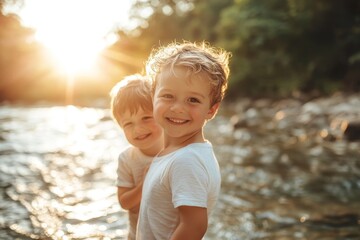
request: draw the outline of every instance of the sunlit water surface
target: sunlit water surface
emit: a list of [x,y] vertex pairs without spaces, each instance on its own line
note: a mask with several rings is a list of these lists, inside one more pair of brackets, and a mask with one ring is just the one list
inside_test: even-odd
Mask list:
[[[222,173],[222,189],[219,201],[210,222],[205,240],[229,239],[233,240],[248,239],[360,239],[360,142],[348,142],[342,136],[342,122],[360,119],[360,96],[322,99],[304,104],[291,100],[276,102],[261,100],[254,102],[244,100],[235,104],[224,105],[216,118],[209,122],[206,128],[207,138],[213,143]],[[127,229],[127,213],[117,203],[115,182],[117,163],[116,158],[120,151],[128,145],[123,134],[112,121],[107,108],[63,106],[35,106],[1,105],[0,113],[0,239],[126,239]]]

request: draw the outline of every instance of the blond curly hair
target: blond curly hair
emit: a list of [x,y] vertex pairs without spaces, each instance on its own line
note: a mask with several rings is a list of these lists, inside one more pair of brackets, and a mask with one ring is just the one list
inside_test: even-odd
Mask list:
[[182,43],[173,42],[166,46],[163,46],[153,50],[150,55],[146,63],[146,72],[153,82],[153,92],[156,85],[158,75],[164,71],[169,71],[176,77],[175,68],[180,67],[187,68],[187,75],[204,74],[209,78],[211,89],[210,95],[211,99],[211,106],[223,100],[227,86],[229,74],[230,73],[229,64],[230,53],[220,48],[216,48],[205,42],[198,43],[185,41]]

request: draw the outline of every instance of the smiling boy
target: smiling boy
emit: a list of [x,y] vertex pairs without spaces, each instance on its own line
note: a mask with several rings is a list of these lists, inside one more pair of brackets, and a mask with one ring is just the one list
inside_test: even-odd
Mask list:
[[137,238],[142,240],[161,239],[188,239],[202,239],[207,230],[208,218],[214,207],[219,195],[221,182],[219,166],[210,142],[205,139],[203,129],[207,121],[211,120],[216,114],[225,92],[229,73],[228,63],[230,54],[222,49],[218,49],[204,43],[200,44],[186,42],[182,43],[173,43],[152,53],[147,63],[147,72],[153,80],[153,111],[156,122],[164,129],[164,149],[154,158],[144,182],[138,225]]
[[134,74],[126,77],[114,86],[111,91],[111,109],[113,117],[124,132],[126,138],[131,145],[119,154],[118,160],[117,179],[117,190],[118,200],[122,208],[129,211],[129,227],[128,240],[134,240],[135,238],[141,194],[145,173],[153,158],[163,147],[163,133],[161,128],[154,120],[151,93],[151,85],[148,78],[138,74]]

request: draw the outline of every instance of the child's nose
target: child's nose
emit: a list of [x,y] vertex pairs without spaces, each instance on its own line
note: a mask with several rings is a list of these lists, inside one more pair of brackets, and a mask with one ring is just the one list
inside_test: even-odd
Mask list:
[[170,110],[177,113],[180,113],[184,111],[184,107],[182,103],[180,102],[176,102],[171,106]]
[[134,132],[137,134],[141,133],[144,129],[144,126],[140,124],[136,125],[134,128]]

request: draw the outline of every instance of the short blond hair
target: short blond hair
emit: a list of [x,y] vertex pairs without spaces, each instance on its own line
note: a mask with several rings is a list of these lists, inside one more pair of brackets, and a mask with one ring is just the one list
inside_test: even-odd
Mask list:
[[173,42],[166,46],[160,47],[157,49],[153,49],[146,63],[146,72],[151,78],[153,82],[153,90],[155,89],[158,75],[165,70],[169,70],[175,75],[174,69],[177,67],[185,67],[189,74],[206,74],[209,78],[211,86],[211,90],[210,94],[211,100],[211,106],[223,100],[227,86],[228,79],[230,71],[229,68],[229,59],[231,55],[230,53],[220,48],[216,48],[205,42],[198,43],[184,42],[182,43]]
[[151,93],[151,83],[149,78],[143,75],[137,74],[127,76],[116,84],[110,91],[111,103],[111,110],[112,116],[120,126],[120,120],[123,112],[129,111],[131,115],[134,114],[140,109],[151,111],[153,110],[152,100]]

